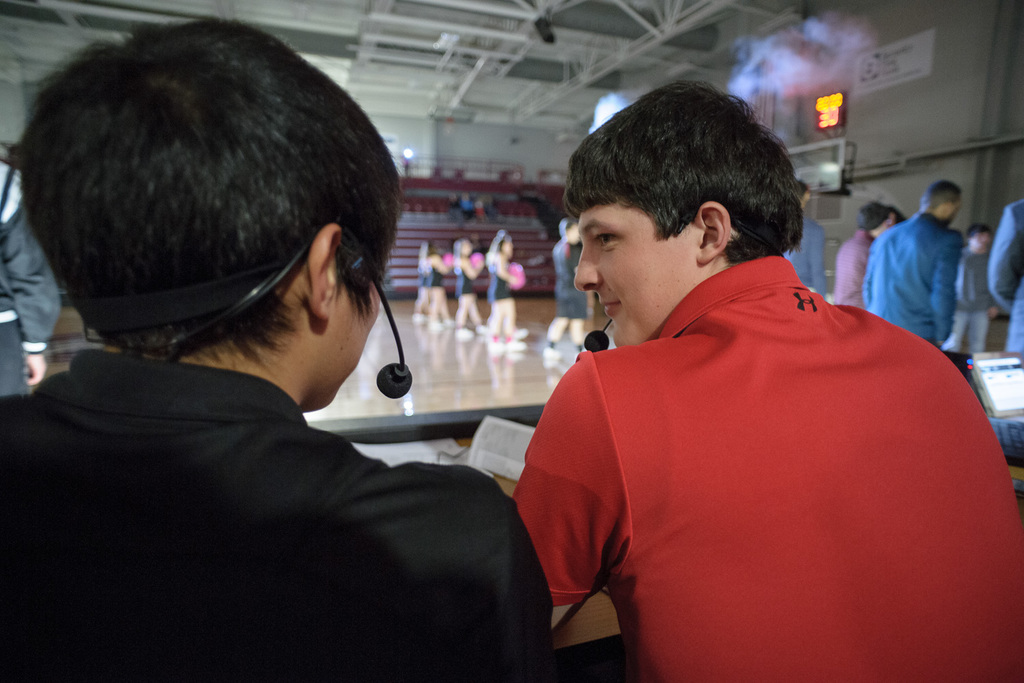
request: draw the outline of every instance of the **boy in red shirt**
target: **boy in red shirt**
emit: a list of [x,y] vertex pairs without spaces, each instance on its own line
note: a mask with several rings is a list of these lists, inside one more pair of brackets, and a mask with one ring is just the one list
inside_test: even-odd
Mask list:
[[574,284],[595,293],[613,321],[616,349],[582,353],[554,391],[537,428],[514,496],[545,571],[555,605],[572,605],[606,586],[620,617],[629,681],[760,680],[1022,680],[1024,671],[1024,612],[1015,596],[1024,581],[1024,536],[1003,454],[979,403],[952,363],[927,341],[861,310],[834,306],[802,284],[782,254],[801,242],[801,212],[790,162],[782,144],[755,120],[746,104],[702,84],[680,82],[650,92],[585,139],[570,160],[565,206],[579,221],[584,245]]

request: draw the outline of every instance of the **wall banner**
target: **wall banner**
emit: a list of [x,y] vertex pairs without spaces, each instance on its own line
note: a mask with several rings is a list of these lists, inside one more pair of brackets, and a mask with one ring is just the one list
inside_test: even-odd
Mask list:
[[909,37],[903,40],[872,50],[861,55],[856,60],[856,69],[852,94],[859,95],[890,87],[912,80],[929,76],[932,70],[935,36],[934,28]]

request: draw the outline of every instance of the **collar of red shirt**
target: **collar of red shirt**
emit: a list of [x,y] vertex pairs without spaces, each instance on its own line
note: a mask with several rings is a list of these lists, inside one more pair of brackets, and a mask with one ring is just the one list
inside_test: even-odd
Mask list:
[[737,299],[750,292],[772,286],[783,285],[810,292],[797,276],[791,263],[783,257],[769,256],[734,265],[700,283],[679,303],[667,319],[659,337],[663,338],[679,336],[689,325],[713,308],[727,301]]

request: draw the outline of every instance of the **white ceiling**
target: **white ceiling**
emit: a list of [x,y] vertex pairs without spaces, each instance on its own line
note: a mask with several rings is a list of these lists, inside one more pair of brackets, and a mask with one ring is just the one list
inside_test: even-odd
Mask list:
[[[251,22],[279,36],[345,87],[371,116],[405,116],[518,125],[570,132],[586,131],[598,99],[609,92],[637,93],[674,78],[728,76],[734,41],[740,35],[763,35],[802,19],[785,0],[377,0],[179,0],[171,3],[146,0],[0,0],[0,81],[35,83],[70,53],[97,38],[117,38],[135,23],[176,21],[211,16]],[[549,17],[554,43],[544,42],[534,22]]]

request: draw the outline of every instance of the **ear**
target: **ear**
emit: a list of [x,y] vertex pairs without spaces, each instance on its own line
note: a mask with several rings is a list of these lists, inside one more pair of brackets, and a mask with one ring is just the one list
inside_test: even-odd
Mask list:
[[306,277],[309,283],[309,310],[314,317],[325,320],[331,315],[338,292],[336,264],[336,256],[341,240],[341,227],[335,223],[330,223],[321,228],[311,245],[307,259]]
[[701,204],[691,225],[698,230],[701,240],[697,257],[699,265],[707,265],[720,257],[724,258],[724,252],[731,238],[732,230],[730,214],[726,208],[718,202],[710,201]]

